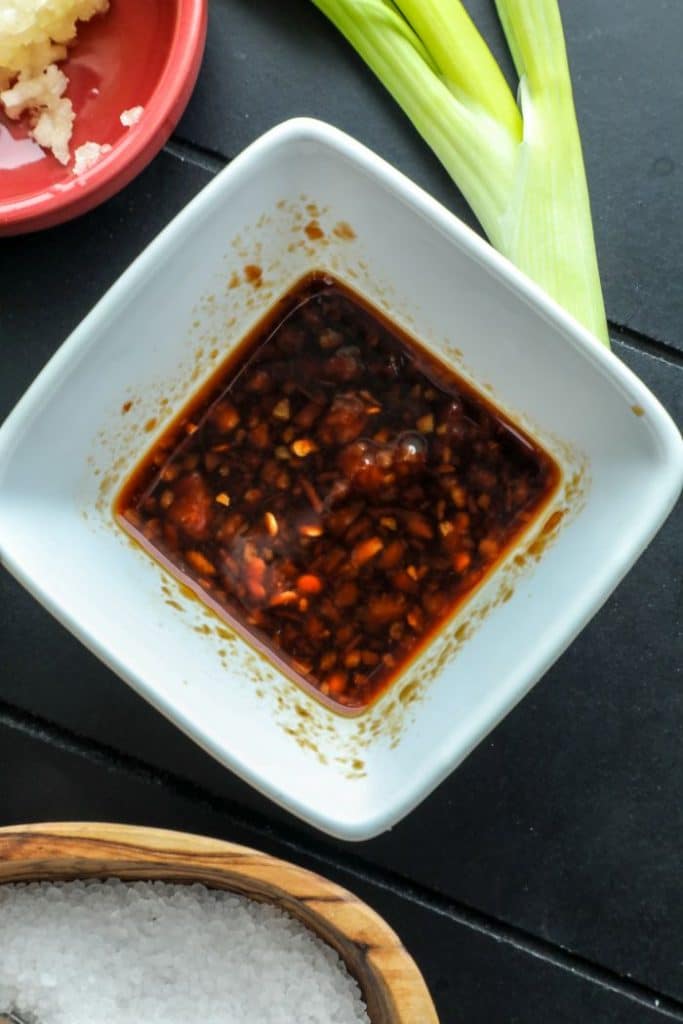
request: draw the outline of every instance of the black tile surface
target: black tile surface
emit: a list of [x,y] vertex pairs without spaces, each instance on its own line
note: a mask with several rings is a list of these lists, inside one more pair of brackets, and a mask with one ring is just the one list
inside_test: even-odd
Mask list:
[[[564,0],[561,4],[592,198],[596,235],[609,319],[683,349],[683,201],[683,134],[680,129],[680,111],[683,106],[683,77],[680,73],[680,48],[683,37],[683,5],[677,0],[615,0],[609,4],[590,0]],[[212,0],[207,51],[197,89],[179,128],[179,135],[230,158],[265,130],[290,116],[317,116],[349,132],[397,166],[470,224],[474,220],[452,183],[383,88],[309,0]],[[510,61],[496,21],[492,0],[468,0],[467,7],[512,81]]]
[[[355,854],[459,902],[672,995],[683,996],[683,978],[679,954],[683,912],[680,896],[680,851],[683,839],[680,793],[681,765],[681,513],[680,508],[610,602],[531,696],[410,819],[386,836],[355,849]],[[210,173],[165,153],[128,189],[93,214],[48,233],[4,243],[11,256],[0,282],[3,339],[0,416],[5,414],[56,347],[125,266],[184,202],[209,179]],[[300,837],[307,831],[212,762],[123,685],[44,613],[5,573],[0,573],[0,699],[80,734],[187,778],[263,817],[284,822]],[[683,368],[617,342],[616,349],[681,421]],[[60,275],[54,275],[55,253],[59,256]]]
[[266,834],[242,826],[224,814],[152,781],[134,778],[0,725],[0,778],[13,782],[0,790],[0,819],[6,824],[54,820],[107,820],[167,827],[207,834],[257,847],[323,873],[354,892],[377,910],[396,929],[424,973],[443,1024],[538,1024],[542,1021],[565,1024],[592,1020],[607,1024],[651,1024],[672,1019],[666,1009],[655,1007],[656,996],[634,990],[609,977],[588,976],[572,961],[549,960],[541,949],[528,950],[509,939],[498,939],[479,924],[464,923],[446,909],[429,908],[412,897],[319,860]]

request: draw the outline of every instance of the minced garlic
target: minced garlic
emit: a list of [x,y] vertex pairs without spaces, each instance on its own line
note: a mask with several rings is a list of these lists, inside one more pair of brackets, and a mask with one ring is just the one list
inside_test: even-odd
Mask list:
[[68,46],[76,39],[76,22],[88,20],[95,14],[106,11],[109,5],[108,0],[3,0],[0,4],[0,90],[0,103],[9,117],[15,119],[27,116],[31,123],[30,133],[41,146],[52,150],[56,158],[63,164],[69,163],[69,145],[74,117],[71,101],[64,94],[69,81],[54,63],[65,58]]

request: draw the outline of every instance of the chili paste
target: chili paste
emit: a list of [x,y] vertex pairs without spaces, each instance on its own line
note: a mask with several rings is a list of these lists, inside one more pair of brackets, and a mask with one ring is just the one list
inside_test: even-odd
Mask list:
[[456,374],[352,292],[326,275],[315,274],[298,283],[234,352],[188,405],[138,466],[117,499],[116,511],[122,526],[218,612],[296,679],[342,710],[359,710],[375,700],[491,570],[544,504],[558,481],[558,468],[548,454]]

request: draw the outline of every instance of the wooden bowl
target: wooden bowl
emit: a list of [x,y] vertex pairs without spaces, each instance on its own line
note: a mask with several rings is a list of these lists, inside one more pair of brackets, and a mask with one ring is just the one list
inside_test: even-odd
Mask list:
[[179,882],[200,882],[212,888],[224,889],[277,905],[302,922],[337,951],[360,986],[373,1024],[438,1024],[438,1018],[428,990],[420,972],[394,932],[377,913],[346,890],[316,874],[247,847],[189,834],[148,828],[110,824],[62,823],[0,828],[0,883],[8,882],[86,878],[157,879]]

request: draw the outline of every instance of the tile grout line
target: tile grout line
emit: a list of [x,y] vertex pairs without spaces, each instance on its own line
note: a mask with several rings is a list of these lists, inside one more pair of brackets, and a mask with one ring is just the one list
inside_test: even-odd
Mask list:
[[[683,353],[671,344],[652,338],[645,334],[611,320],[608,320],[609,333],[617,340],[633,350],[644,352],[649,355],[674,365],[683,366]],[[215,175],[227,166],[232,158],[227,158],[219,152],[174,135],[165,145],[164,150],[181,161],[191,163]]]
[[333,869],[341,869],[360,881],[376,887],[431,911],[479,933],[609,990],[673,1020],[683,1021],[683,1003],[642,983],[634,981],[552,943],[446,897],[406,878],[399,873],[368,863],[361,856],[327,847],[324,841],[313,836],[310,848],[291,826],[278,822],[269,822],[259,814],[213,794],[197,783],[148,764],[142,760],[86,738],[0,700],[0,724],[71,754],[96,763],[111,772],[118,771],[145,783],[168,788],[181,798],[204,806],[213,812],[229,817],[239,826],[276,841],[298,854]]
[[608,324],[611,337],[631,350],[646,354],[659,360],[679,367],[683,366],[683,352],[668,343],[648,336],[631,328],[609,321]]
[[216,151],[190,143],[174,136],[164,145],[164,151],[170,154],[181,161],[191,163],[215,175],[227,166],[230,161]]

